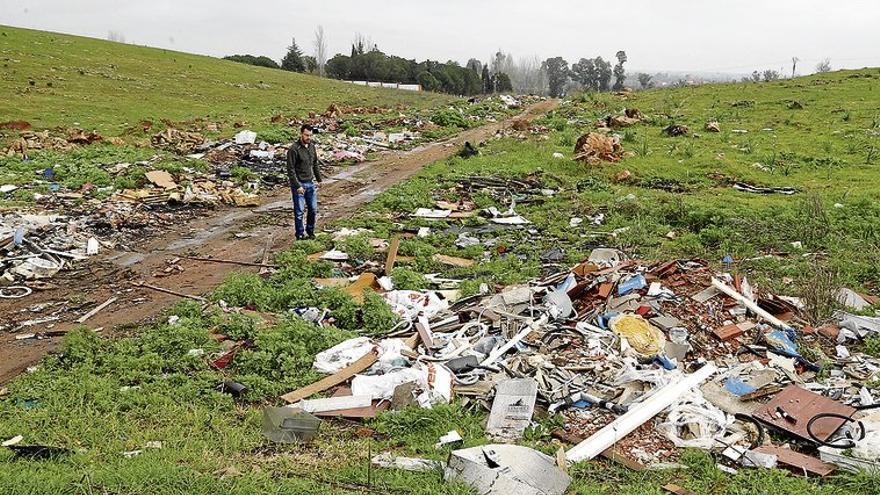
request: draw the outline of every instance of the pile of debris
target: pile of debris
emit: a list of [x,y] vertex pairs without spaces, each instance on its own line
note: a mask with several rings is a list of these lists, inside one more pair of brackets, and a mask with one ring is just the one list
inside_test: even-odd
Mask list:
[[115,145],[124,144],[123,139],[115,137],[105,138],[95,131],[87,131],[77,128],[69,128],[61,135],[46,130],[42,131],[24,131],[6,147],[0,152],[0,156],[12,157],[16,156],[27,157],[28,153],[41,150],[68,151],[79,145],[86,145],[98,142],[104,142]]
[[633,108],[626,108],[623,115],[609,115],[600,120],[596,124],[598,128],[605,128],[615,130],[631,126],[641,122],[643,117],[639,109]]
[[0,289],[0,296],[7,298],[23,297],[31,293],[31,287],[17,286],[12,290],[7,286],[26,281],[37,281],[50,278],[75,262],[97,254],[102,247],[98,239],[79,229],[77,224],[68,222],[66,218],[56,215],[25,215],[6,215],[0,218]]
[[576,143],[574,150],[574,159],[585,162],[592,165],[596,165],[602,162],[615,162],[620,160],[625,155],[618,135],[609,135],[597,132],[590,132],[581,136]]
[[[643,265],[614,249],[597,248],[580,264],[526,284],[463,299],[454,290],[460,280],[425,277],[452,290],[396,291],[390,278],[371,275],[370,282],[354,284],[380,293],[403,321],[381,341],[360,337],[342,343],[316,356],[314,367],[329,375],[323,380],[283,396],[293,410],[323,417],[361,418],[413,405],[426,408],[458,398],[466,404],[490,410],[486,433],[495,442],[518,441],[537,415],[562,415],[563,428],[553,434],[576,444],[564,455],[568,463],[603,455],[638,469],[675,462],[682,447],[700,448],[716,453],[723,469],[780,467],[820,476],[856,465],[880,472],[880,414],[867,412],[877,400],[866,385],[880,377],[880,361],[857,351],[862,339],[880,335],[880,319],[838,312],[833,323],[815,330],[797,318],[804,302],[758,290],[737,273],[717,273],[698,258]],[[508,447],[491,446],[452,451],[446,473],[480,487],[491,468],[521,470],[501,453]],[[840,303],[864,312],[877,299],[842,289]],[[390,462],[387,456],[375,462],[386,465],[434,465],[424,460]],[[564,464],[547,458],[548,475],[557,476]],[[788,444],[774,443],[765,431],[776,431]],[[313,395],[335,389],[331,399],[309,399]],[[452,431],[440,444],[461,439]]]

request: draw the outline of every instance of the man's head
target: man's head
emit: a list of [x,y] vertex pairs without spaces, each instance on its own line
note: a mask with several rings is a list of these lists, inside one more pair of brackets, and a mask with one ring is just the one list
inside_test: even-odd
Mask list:
[[310,144],[313,132],[313,128],[308,124],[304,124],[301,128],[301,134],[300,139],[301,143],[306,145]]

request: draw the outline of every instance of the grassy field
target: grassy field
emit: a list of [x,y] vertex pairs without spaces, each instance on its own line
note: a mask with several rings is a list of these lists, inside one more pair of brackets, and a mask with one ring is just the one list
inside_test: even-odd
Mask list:
[[312,76],[230,62],[210,57],[68,35],[0,26],[0,61],[4,67],[0,79],[0,121],[25,120],[37,128],[76,127],[97,131],[106,136],[118,136],[141,121],[191,121],[197,119],[226,125],[226,134],[233,134],[232,123],[247,125],[263,124],[273,115],[296,117],[311,111],[322,112],[332,103],[356,106],[380,106],[393,107],[399,104],[419,108],[433,106],[454,99],[443,95],[361,87]]
[[[597,245],[616,246],[648,260],[701,256],[717,265],[726,253],[737,258],[737,268],[761,288],[771,286],[782,295],[799,295],[822,269],[834,273],[840,282],[876,295],[880,280],[880,215],[877,161],[880,101],[876,94],[879,70],[865,69],[762,84],[718,85],[642,92],[624,96],[610,94],[575,96],[555,113],[534,123],[549,127],[545,137],[504,138],[487,143],[478,157],[437,162],[418,176],[385,193],[352,218],[336,224],[371,228],[374,234],[350,238],[336,245],[358,260],[385,259],[371,249],[366,238],[386,236],[401,225],[434,227],[430,237],[403,240],[399,253],[416,257],[412,264],[395,269],[393,276],[397,288],[423,288],[422,272],[464,279],[463,293],[476,293],[480,284],[501,285],[524,281],[542,274],[541,255],[547,248],[564,248],[567,262],[581,261]],[[429,410],[413,409],[367,422],[379,434],[366,438],[350,423],[325,423],[316,442],[297,446],[270,445],[260,435],[261,406],[277,402],[276,395],[316,379],[310,364],[315,353],[356,333],[380,334],[394,319],[376,298],[368,296],[362,306],[336,289],[314,290],[307,280],[332,273],[329,263],[306,261],[305,255],[332,246],[329,234],[301,244],[275,257],[282,268],[267,280],[248,273],[235,274],[210,296],[234,306],[251,306],[264,314],[282,315],[290,308],[315,304],[332,310],[339,328],[321,329],[290,316],[263,319],[181,304],[170,312],[181,319],[144,327],[127,339],[104,339],[85,329],[67,336],[63,355],[47,358],[37,370],[10,384],[8,394],[0,399],[0,438],[23,434],[28,442],[67,447],[74,453],[51,461],[17,461],[0,451],[0,474],[6,494],[74,493],[145,494],[188,493],[343,493],[466,494],[467,487],[442,482],[438,473],[417,474],[366,468],[370,453],[390,450],[405,455],[444,459],[450,450],[432,448],[439,435],[456,428],[469,446],[484,443],[485,413],[454,404]],[[701,494],[874,494],[878,479],[863,475],[841,474],[820,481],[803,479],[778,470],[742,470],[736,475],[724,474],[703,452],[689,451],[681,458],[688,470],[634,473],[598,460],[573,466],[571,493],[660,494],[662,484],[673,482]],[[456,187],[462,177],[476,174],[518,177],[533,173],[558,193],[516,205],[517,212],[532,222],[538,233],[506,228],[491,234],[508,249],[457,248],[444,223],[406,218],[418,207],[430,207],[435,199],[460,200]],[[618,163],[593,166],[570,160],[576,139],[607,114],[619,114],[625,106],[639,108],[646,119],[620,132],[628,156]],[[256,347],[242,352],[224,372],[213,370],[190,349],[219,350],[212,333],[253,340]],[[522,443],[551,454],[560,446],[548,433],[555,421],[550,417],[528,432]],[[795,195],[754,195],[728,187],[733,178],[756,185],[797,187]],[[213,389],[225,377],[247,384],[251,391],[238,401]],[[471,268],[452,268],[434,262],[435,252],[480,260]],[[472,199],[481,207],[508,208],[508,201],[477,192]],[[570,217],[605,214],[602,225],[569,226]],[[672,123],[690,126],[689,136],[666,137],[661,130]],[[704,132],[703,125],[713,119],[720,123],[721,133]],[[615,176],[628,169],[632,177],[619,181]],[[486,221],[475,217],[463,223],[478,226]],[[135,450],[143,452],[129,459],[122,453]],[[222,475],[231,466],[241,475]],[[144,448],[160,440],[162,449]]]

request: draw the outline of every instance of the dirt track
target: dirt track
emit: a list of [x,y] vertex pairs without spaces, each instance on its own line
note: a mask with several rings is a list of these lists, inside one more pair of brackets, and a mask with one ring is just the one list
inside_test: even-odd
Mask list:
[[[16,341],[15,335],[25,333],[62,332],[77,327],[76,320],[93,307],[115,296],[118,300],[88,320],[89,327],[114,331],[138,324],[156,316],[181,298],[151,290],[135,287],[131,282],[140,281],[192,295],[204,294],[220,283],[231,271],[253,269],[234,265],[182,260],[177,264],[184,269],[166,276],[154,277],[168,266],[168,260],[188,255],[259,263],[267,247],[270,253],[283,248],[293,241],[292,212],[289,191],[282,189],[264,198],[262,206],[252,209],[218,209],[205,216],[172,228],[165,234],[145,241],[133,251],[109,253],[76,272],[61,274],[50,281],[58,288],[40,291],[20,300],[0,301],[0,312],[5,323],[38,320],[59,307],[69,308],[57,321],[23,327],[13,324],[11,333],[0,334],[0,383],[6,382],[37,362],[59,344],[60,337]],[[321,209],[318,224],[347,216],[385,190],[415,174],[425,166],[454,154],[465,141],[478,142],[485,140],[518,118],[538,116],[555,108],[557,101],[549,100],[533,105],[517,117],[465,131],[451,138],[404,152],[389,152],[372,161],[348,168],[326,180],[320,190]]]

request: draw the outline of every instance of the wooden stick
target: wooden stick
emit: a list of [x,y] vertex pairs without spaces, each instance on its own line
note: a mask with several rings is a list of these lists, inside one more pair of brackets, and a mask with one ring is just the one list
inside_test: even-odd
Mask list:
[[104,309],[111,304],[115,302],[118,298],[114,296],[110,298],[106,301],[93,309],[83,316],[76,320],[80,325],[96,314]]
[[180,297],[187,298],[201,302],[205,303],[208,302],[206,299],[201,297],[182,293],[160,287],[155,286],[145,283],[132,283],[139,287],[151,289],[160,292]]
[[400,235],[395,235],[392,239],[388,251],[385,267],[385,275],[390,276],[397,258],[397,254],[400,242]]
[[241,261],[209,258],[185,256],[182,258],[196,261],[209,262],[240,265],[243,266],[248,266],[264,268],[278,268],[278,265],[273,264],[259,263]]

